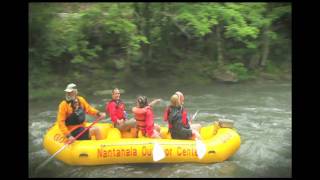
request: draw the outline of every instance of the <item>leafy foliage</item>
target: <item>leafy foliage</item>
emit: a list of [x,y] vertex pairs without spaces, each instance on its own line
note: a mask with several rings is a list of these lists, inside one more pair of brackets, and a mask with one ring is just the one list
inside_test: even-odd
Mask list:
[[[291,61],[291,3],[286,3],[29,3],[29,88],[38,88],[48,83],[49,80],[39,81],[37,77],[44,79],[51,77],[65,77],[63,82],[69,79],[73,79],[97,76],[96,79],[107,79],[111,82],[119,82],[123,79],[132,78],[132,73],[144,77],[176,76],[190,67],[197,67],[201,69],[190,72],[201,75],[201,77],[210,79],[210,74],[216,67],[215,65],[223,53],[224,58],[220,59],[233,72],[239,75],[240,79],[248,79],[248,65],[253,64],[254,57],[258,57],[257,62],[263,56],[270,63],[276,62]],[[177,66],[180,73],[174,73]]]
[[227,67],[227,69],[236,74],[240,81],[241,80],[246,80],[250,78],[250,77],[249,73],[247,69],[244,65],[243,63],[232,63],[234,64],[229,64]]

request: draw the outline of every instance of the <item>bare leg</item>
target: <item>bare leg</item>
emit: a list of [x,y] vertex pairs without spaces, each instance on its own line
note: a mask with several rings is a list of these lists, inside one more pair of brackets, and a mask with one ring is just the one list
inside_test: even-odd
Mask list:
[[199,124],[191,124],[190,126],[192,130],[194,130],[198,132],[199,133],[200,133],[201,125]]
[[137,128],[131,128],[130,131],[131,135],[136,138],[137,136],[138,138],[138,132]]
[[122,129],[123,131],[127,131],[131,129],[131,128],[135,128],[136,126],[136,120],[133,118],[130,119],[125,121]]
[[152,136],[150,136],[152,137],[150,138],[161,139],[160,133],[158,132],[154,129],[153,131],[154,131]]
[[195,140],[196,139],[200,139],[201,141],[201,136],[200,135],[197,131],[193,130],[192,131],[192,138],[191,139]]
[[160,133],[160,129],[161,129],[159,125],[158,124],[154,124],[154,130],[155,130],[159,133]]
[[95,127],[91,127],[89,130],[89,133],[90,137],[94,135],[96,139],[97,140],[101,140],[102,138],[101,132],[100,132],[99,128]]

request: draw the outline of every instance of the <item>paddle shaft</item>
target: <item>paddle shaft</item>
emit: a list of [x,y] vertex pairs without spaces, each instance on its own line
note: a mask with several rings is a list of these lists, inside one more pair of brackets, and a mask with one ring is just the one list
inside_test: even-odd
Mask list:
[[196,111],[196,112],[192,117],[190,121],[191,124],[192,122],[192,120],[195,119],[196,115],[198,114],[199,110]]
[[[206,152],[206,147],[204,143],[203,143],[201,139],[196,138],[195,141],[196,141],[195,145],[196,143],[196,149],[198,158],[201,159],[203,158]],[[195,118],[197,115],[199,111],[198,109],[195,114],[192,117],[190,123],[192,123],[192,120],[195,119]]]
[[36,172],[43,167],[54,157],[62,151],[72,143],[76,140],[90,128],[100,120],[104,117],[98,117],[92,124],[87,127],[81,132],[76,136],[73,138],[68,140],[64,146],[62,147],[49,158],[41,164],[36,168]]
[[89,129],[100,120],[102,119],[102,117],[98,117],[92,124],[85,128],[85,129],[72,139],[71,140],[67,140],[69,141],[65,144],[71,144],[72,143],[77,139]]

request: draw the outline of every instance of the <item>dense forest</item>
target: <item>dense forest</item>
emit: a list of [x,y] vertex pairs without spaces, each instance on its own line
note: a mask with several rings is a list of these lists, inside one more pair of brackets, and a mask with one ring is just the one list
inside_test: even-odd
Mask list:
[[205,85],[216,81],[238,83],[260,79],[285,80],[291,80],[291,3],[286,3],[29,3],[29,99],[59,95],[67,83],[74,82],[91,91],[119,86],[123,88],[138,87],[146,88],[161,84],[176,85],[192,84]]

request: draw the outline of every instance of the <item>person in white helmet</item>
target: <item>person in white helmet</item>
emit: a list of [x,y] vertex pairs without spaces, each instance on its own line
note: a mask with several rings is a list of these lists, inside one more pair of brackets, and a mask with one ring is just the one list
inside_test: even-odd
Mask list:
[[[72,139],[80,133],[85,129],[86,114],[93,116],[104,118],[106,116],[105,113],[101,112],[89,105],[89,104],[82,96],[78,96],[78,92],[76,84],[70,82],[64,91],[66,92],[65,98],[59,105],[58,113],[56,122],[62,132],[68,139]],[[100,132],[98,128],[93,125],[89,130],[82,134],[77,140],[90,140],[92,135],[97,139],[101,139],[102,137]]]

